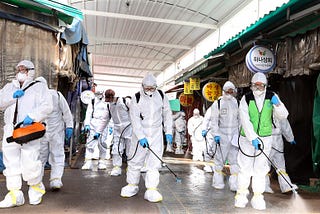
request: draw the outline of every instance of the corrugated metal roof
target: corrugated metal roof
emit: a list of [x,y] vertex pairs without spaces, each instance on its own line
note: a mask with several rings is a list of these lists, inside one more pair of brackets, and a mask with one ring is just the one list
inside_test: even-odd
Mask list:
[[83,15],[81,11],[75,8],[61,3],[56,1],[48,0],[2,0],[2,2],[5,2],[12,5],[15,5],[22,8],[28,9],[47,14],[54,16],[55,15],[60,19],[66,23],[71,24],[73,20],[73,18],[76,18],[80,20],[83,20]]

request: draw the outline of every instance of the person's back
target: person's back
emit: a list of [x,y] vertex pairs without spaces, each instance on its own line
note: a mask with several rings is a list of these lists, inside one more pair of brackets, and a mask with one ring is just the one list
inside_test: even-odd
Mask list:
[[193,115],[188,121],[187,126],[189,135],[191,135],[192,148],[193,160],[198,161],[196,160],[203,161],[203,153],[205,149],[205,140],[203,136],[202,135],[202,123],[204,118],[200,114],[199,110],[194,108]]
[[111,89],[105,90],[105,100],[108,104],[108,109],[110,116],[113,121],[113,145],[111,153],[113,157],[112,160],[113,164],[113,168],[111,172],[111,176],[119,176],[122,172],[121,168],[123,160],[122,161],[123,153],[128,151],[130,145],[132,133],[132,128],[130,123],[129,108],[130,104],[130,100],[127,98],[115,97],[115,92]]

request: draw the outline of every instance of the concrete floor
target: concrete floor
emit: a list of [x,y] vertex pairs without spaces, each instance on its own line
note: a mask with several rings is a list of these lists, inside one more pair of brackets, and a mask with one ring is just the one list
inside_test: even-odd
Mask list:
[[[203,162],[194,162],[188,158],[165,157],[164,160],[173,171],[182,179],[181,183],[176,182],[175,176],[166,168],[161,169],[160,183],[158,187],[163,196],[163,201],[159,203],[151,203],[143,199],[145,190],[143,177],[140,182],[140,190],[138,194],[131,198],[124,198],[120,197],[120,191],[122,186],[126,185],[124,174],[118,177],[111,177],[110,172],[112,168],[111,159],[108,163],[107,171],[83,171],[79,169],[74,169],[66,168],[63,179],[64,187],[58,192],[47,191],[40,205],[34,206],[28,204],[27,187],[24,182],[23,190],[25,194],[26,204],[20,207],[0,210],[0,213],[56,213],[76,213],[78,214],[87,213],[172,213],[176,214],[183,213],[293,213],[320,213],[320,193],[311,193],[300,190],[298,196],[294,197],[292,193],[286,194],[281,194],[276,181],[272,180],[272,187],[276,193],[264,195],[267,203],[267,209],[264,211],[253,210],[249,202],[246,208],[241,209],[234,207],[234,193],[227,189],[221,190],[215,190],[211,185],[212,173],[206,173],[202,170],[203,166]],[[7,192],[5,185],[4,175],[0,174],[0,200],[2,200]],[[44,184],[49,187],[48,177],[50,171],[46,169],[44,180]],[[79,167],[83,164],[81,159],[75,166]],[[122,172],[125,173],[125,165]]]

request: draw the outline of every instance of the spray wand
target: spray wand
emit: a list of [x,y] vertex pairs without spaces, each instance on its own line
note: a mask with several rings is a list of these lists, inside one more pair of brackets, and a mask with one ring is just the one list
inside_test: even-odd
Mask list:
[[[261,144],[258,144],[258,147],[261,152],[268,160],[271,164],[276,170],[277,172],[278,170],[278,169],[268,156],[267,156],[261,147]],[[298,193],[293,187],[291,184],[285,177],[282,173],[280,173],[281,177],[286,181],[286,183],[290,186],[291,190],[294,194],[298,194]],[[263,142],[259,137],[258,139],[259,141],[263,143]]]
[[155,157],[161,161],[162,165],[163,166],[167,167],[168,170],[175,176],[176,180],[177,183],[181,183],[182,181],[182,179],[177,176],[167,165],[152,149],[148,146],[145,148],[147,149],[153,153],[154,156],[155,154]]

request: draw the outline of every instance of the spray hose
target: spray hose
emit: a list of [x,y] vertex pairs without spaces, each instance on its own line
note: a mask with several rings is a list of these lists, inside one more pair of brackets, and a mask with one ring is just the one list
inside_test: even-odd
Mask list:
[[[119,138],[118,148],[116,149],[118,149],[118,153],[121,158],[122,158],[122,155],[120,151],[120,147],[121,139],[123,139],[123,135],[125,131],[131,124],[130,122],[122,131]],[[124,151],[126,149],[126,145],[124,143]]]
[[[239,140],[240,139],[240,135],[239,133],[238,142],[239,151],[243,154],[248,157],[250,157],[254,158],[259,156],[260,154],[261,156],[262,150],[260,150],[260,152],[254,155],[249,155],[244,152],[241,148]],[[261,140],[261,144],[258,145],[262,145],[262,149],[264,149],[264,145],[262,141]]]

